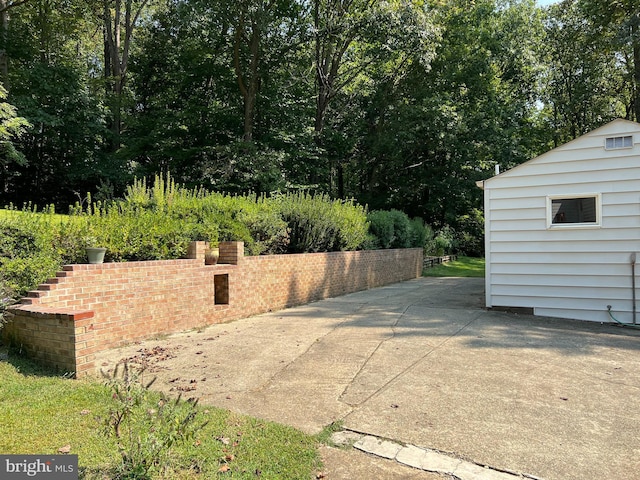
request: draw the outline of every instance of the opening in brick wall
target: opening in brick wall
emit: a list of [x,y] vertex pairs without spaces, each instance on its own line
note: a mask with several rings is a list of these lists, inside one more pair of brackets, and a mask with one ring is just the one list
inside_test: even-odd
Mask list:
[[228,274],[221,274],[217,275],[214,275],[214,304],[222,304],[226,305],[229,304],[229,278]]

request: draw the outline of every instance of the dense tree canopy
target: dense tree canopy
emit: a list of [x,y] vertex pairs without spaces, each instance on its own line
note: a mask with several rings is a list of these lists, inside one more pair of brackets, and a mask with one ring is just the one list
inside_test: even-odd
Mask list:
[[0,0],[0,81],[8,93],[0,108],[4,129],[0,137],[1,199],[4,203],[53,202],[62,208],[90,191],[96,199],[120,195],[130,179],[169,170],[179,182],[230,192],[270,192],[303,189],[356,199],[372,208],[396,208],[423,218],[437,228],[447,225],[474,235],[479,232],[481,194],[474,181],[490,176],[496,164],[509,168],[617,117],[640,120],[640,1],[564,0],[544,9],[531,0],[181,0]]

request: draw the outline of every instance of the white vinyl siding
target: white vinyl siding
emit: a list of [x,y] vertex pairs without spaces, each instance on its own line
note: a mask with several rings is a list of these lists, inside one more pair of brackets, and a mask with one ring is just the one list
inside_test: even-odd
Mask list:
[[[486,306],[519,307],[533,308],[538,315],[606,322],[611,321],[606,306],[612,304],[612,312],[620,321],[631,322],[632,303],[630,254],[640,251],[640,152],[633,148],[610,151],[603,148],[607,137],[632,137],[640,132],[640,124],[618,120],[502,174],[484,182],[485,194]],[[551,200],[555,198],[579,198],[596,197],[598,211],[596,222],[582,228],[579,224],[559,225],[550,223]]]

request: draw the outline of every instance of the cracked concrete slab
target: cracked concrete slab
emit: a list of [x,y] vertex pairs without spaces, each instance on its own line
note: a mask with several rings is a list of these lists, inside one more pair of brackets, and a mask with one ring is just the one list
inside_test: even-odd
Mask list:
[[[595,478],[640,478],[640,374],[640,332],[610,326],[484,311],[482,307],[483,279],[423,278],[282,311],[145,342],[102,354],[97,366],[108,371],[121,359],[140,360],[141,355],[158,379],[154,386],[170,392],[199,397],[205,403],[284,423],[314,434],[332,422],[343,421],[344,428],[428,451],[451,452],[452,458],[468,460],[484,472],[470,466],[458,471],[475,474],[507,471],[551,480],[579,480]],[[372,471],[391,476],[384,462],[374,469],[371,459]],[[373,475],[368,478],[397,478]]]

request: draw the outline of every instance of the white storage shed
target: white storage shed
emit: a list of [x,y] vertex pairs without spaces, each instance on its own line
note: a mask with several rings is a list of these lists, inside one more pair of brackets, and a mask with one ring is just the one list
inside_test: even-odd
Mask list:
[[[640,314],[636,321],[635,263],[636,253],[640,251],[640,124],[619,119],[503,173],[477,184],[484,189],[486,277],[486,307],[514,307],[531,309],[535,315],[603,322],[640,323]],[[640,267],[640,252],[637,259]]]

